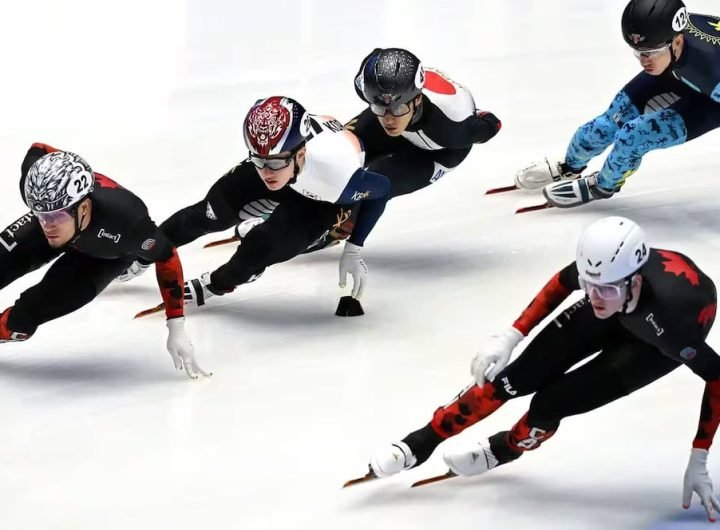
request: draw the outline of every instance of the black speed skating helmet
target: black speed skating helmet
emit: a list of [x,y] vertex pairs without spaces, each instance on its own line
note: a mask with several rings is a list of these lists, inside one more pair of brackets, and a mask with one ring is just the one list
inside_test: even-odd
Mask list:
[[425,80],[424,70],[419,59],[409,51],[399,48],[378,49],[373,51],[364,61],[355,81],[358,93],[367,103],[385,106],[398,105],[409,102],[420,94]]
[[671,42],[673,38],[683,30],[688,25],[688,12],[682,0],[631,0],[624,10],[622,17],[622,27],[623,37],[628,45],[634,48],[643,49],[649,49],[658,48]]

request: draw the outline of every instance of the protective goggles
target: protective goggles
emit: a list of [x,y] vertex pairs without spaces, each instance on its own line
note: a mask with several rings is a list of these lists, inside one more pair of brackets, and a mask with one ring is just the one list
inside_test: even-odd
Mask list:
[[33,212],[34,214],[42,225],[60,224],[74,219],[77,208],[73,205],[71,207],[50,212]]
[[608,284],[596,283],[585,280],[579,276],[579,284],[582,289],[589,297],[594,291],[599,298],[609,301],[621,299],[624,295],[623,288],[625,285],[625,279],[620,283],[612,283]]
[[295,153],[286,158],[266,158],[255,155],[251,153],[249,157],[250,161],[259,169],[267,168],[272,171],[276,171],[285,168],[289,166],[294,157]]
[[655,56],[670,48],[672,43],[669,43],[661,47],[652,49],[639,49],[633,48],[633,53],[637,59],[642,57],[646,58],[650,58]]
[[389,112],[392,116],[397,117],[401,117],[406,115],[412,111],[412,109],[409,103],[401,103],[387,106],[373,103],[369,105],[372,113],[380,117],[385,116]]

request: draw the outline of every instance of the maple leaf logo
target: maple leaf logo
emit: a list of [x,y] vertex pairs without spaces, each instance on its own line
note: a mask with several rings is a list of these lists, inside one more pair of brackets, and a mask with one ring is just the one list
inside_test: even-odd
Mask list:
[[658,251],[658,254],[665,260],[662,262],[665,272],[674,273],[677,277],[684,276],[695,287],[699,286],[699,272],[692,266],[680,255],[674,252],[666,251]]

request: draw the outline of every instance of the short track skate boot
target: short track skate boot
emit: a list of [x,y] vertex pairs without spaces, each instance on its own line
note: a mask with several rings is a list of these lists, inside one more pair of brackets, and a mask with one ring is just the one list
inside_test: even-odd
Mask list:
[[450,470],[457,475],[462,476],[469,476],[482,474],[498,466],[499,463],[490,446],[488,439],[470,444],[459,445],[454,448],[446,450],[442,457]]
[[567,182],[560,182],[551,184],[543,188],[543,194],[550,205],[560,208],[570,208],[582,205],[598,199],[606,199],[610,197],[620,189],[607,189],[600,187],[597,183],[598,171],[590,175]]
[[541,161],[535,162],[517,172],[515,179],[516,186],[521,189],[532,190],[540,189],[554,182],[577,179],[585,168],[577,170],[569,168],[564,162],[552,161],[546,158]]
[[397,442],[378,449],[372,455],[370,461],[370,467],[373,472],[378,478],[387,477],[398,473],[404,470],[412,468],[416,463],[416,458],[412,453],[408,445],[403,442]]

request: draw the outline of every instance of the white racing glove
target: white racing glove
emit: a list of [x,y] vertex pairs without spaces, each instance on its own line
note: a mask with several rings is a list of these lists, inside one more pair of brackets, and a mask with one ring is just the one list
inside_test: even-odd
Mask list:
[[349,273],[353,279],[352,297],[359,300],[362,295],[367,282],[367,277],[368,269],[364,261],[360,252],[361,247],[346,241],[339,265],[339,285],[342,289],[346,286],[347,274]]
[[176,369],[181,370],[184,368],[188,376],[192,379],[197,379],[199,375],[210,377],[212,373],[206,372],[199,367],[194,356],[194,348],[186,334],[184,326],[184,317],[180,317],[167,320],[167,326],[169,331],[167,343],[167,348],[173,360]]
[[121,282],[126,282],[144,274],[147,270],[152,264],[143,264],[138,261],[134,261],[123,273],[116,278],[116,281]]
[[471,372],[475,379],[477,386],[482,387],[486,380],[493,381],[498,374],[505,368],[509,361],[513,350],[524,338],[523,334],[514,327],[510,326],[497,335],[493,335],[479,352],[474,356],[471,366]]
[[707,469],[707,462],[708,450],[697,448],[692,448],[689,462],[684,477],[682,506],[687,510],[691,504],[693,493],[697,494],[706,511],[709,522],[715,522],[717,517],[717,513],[720,509],[720,505],[713,493],[713,485]]

